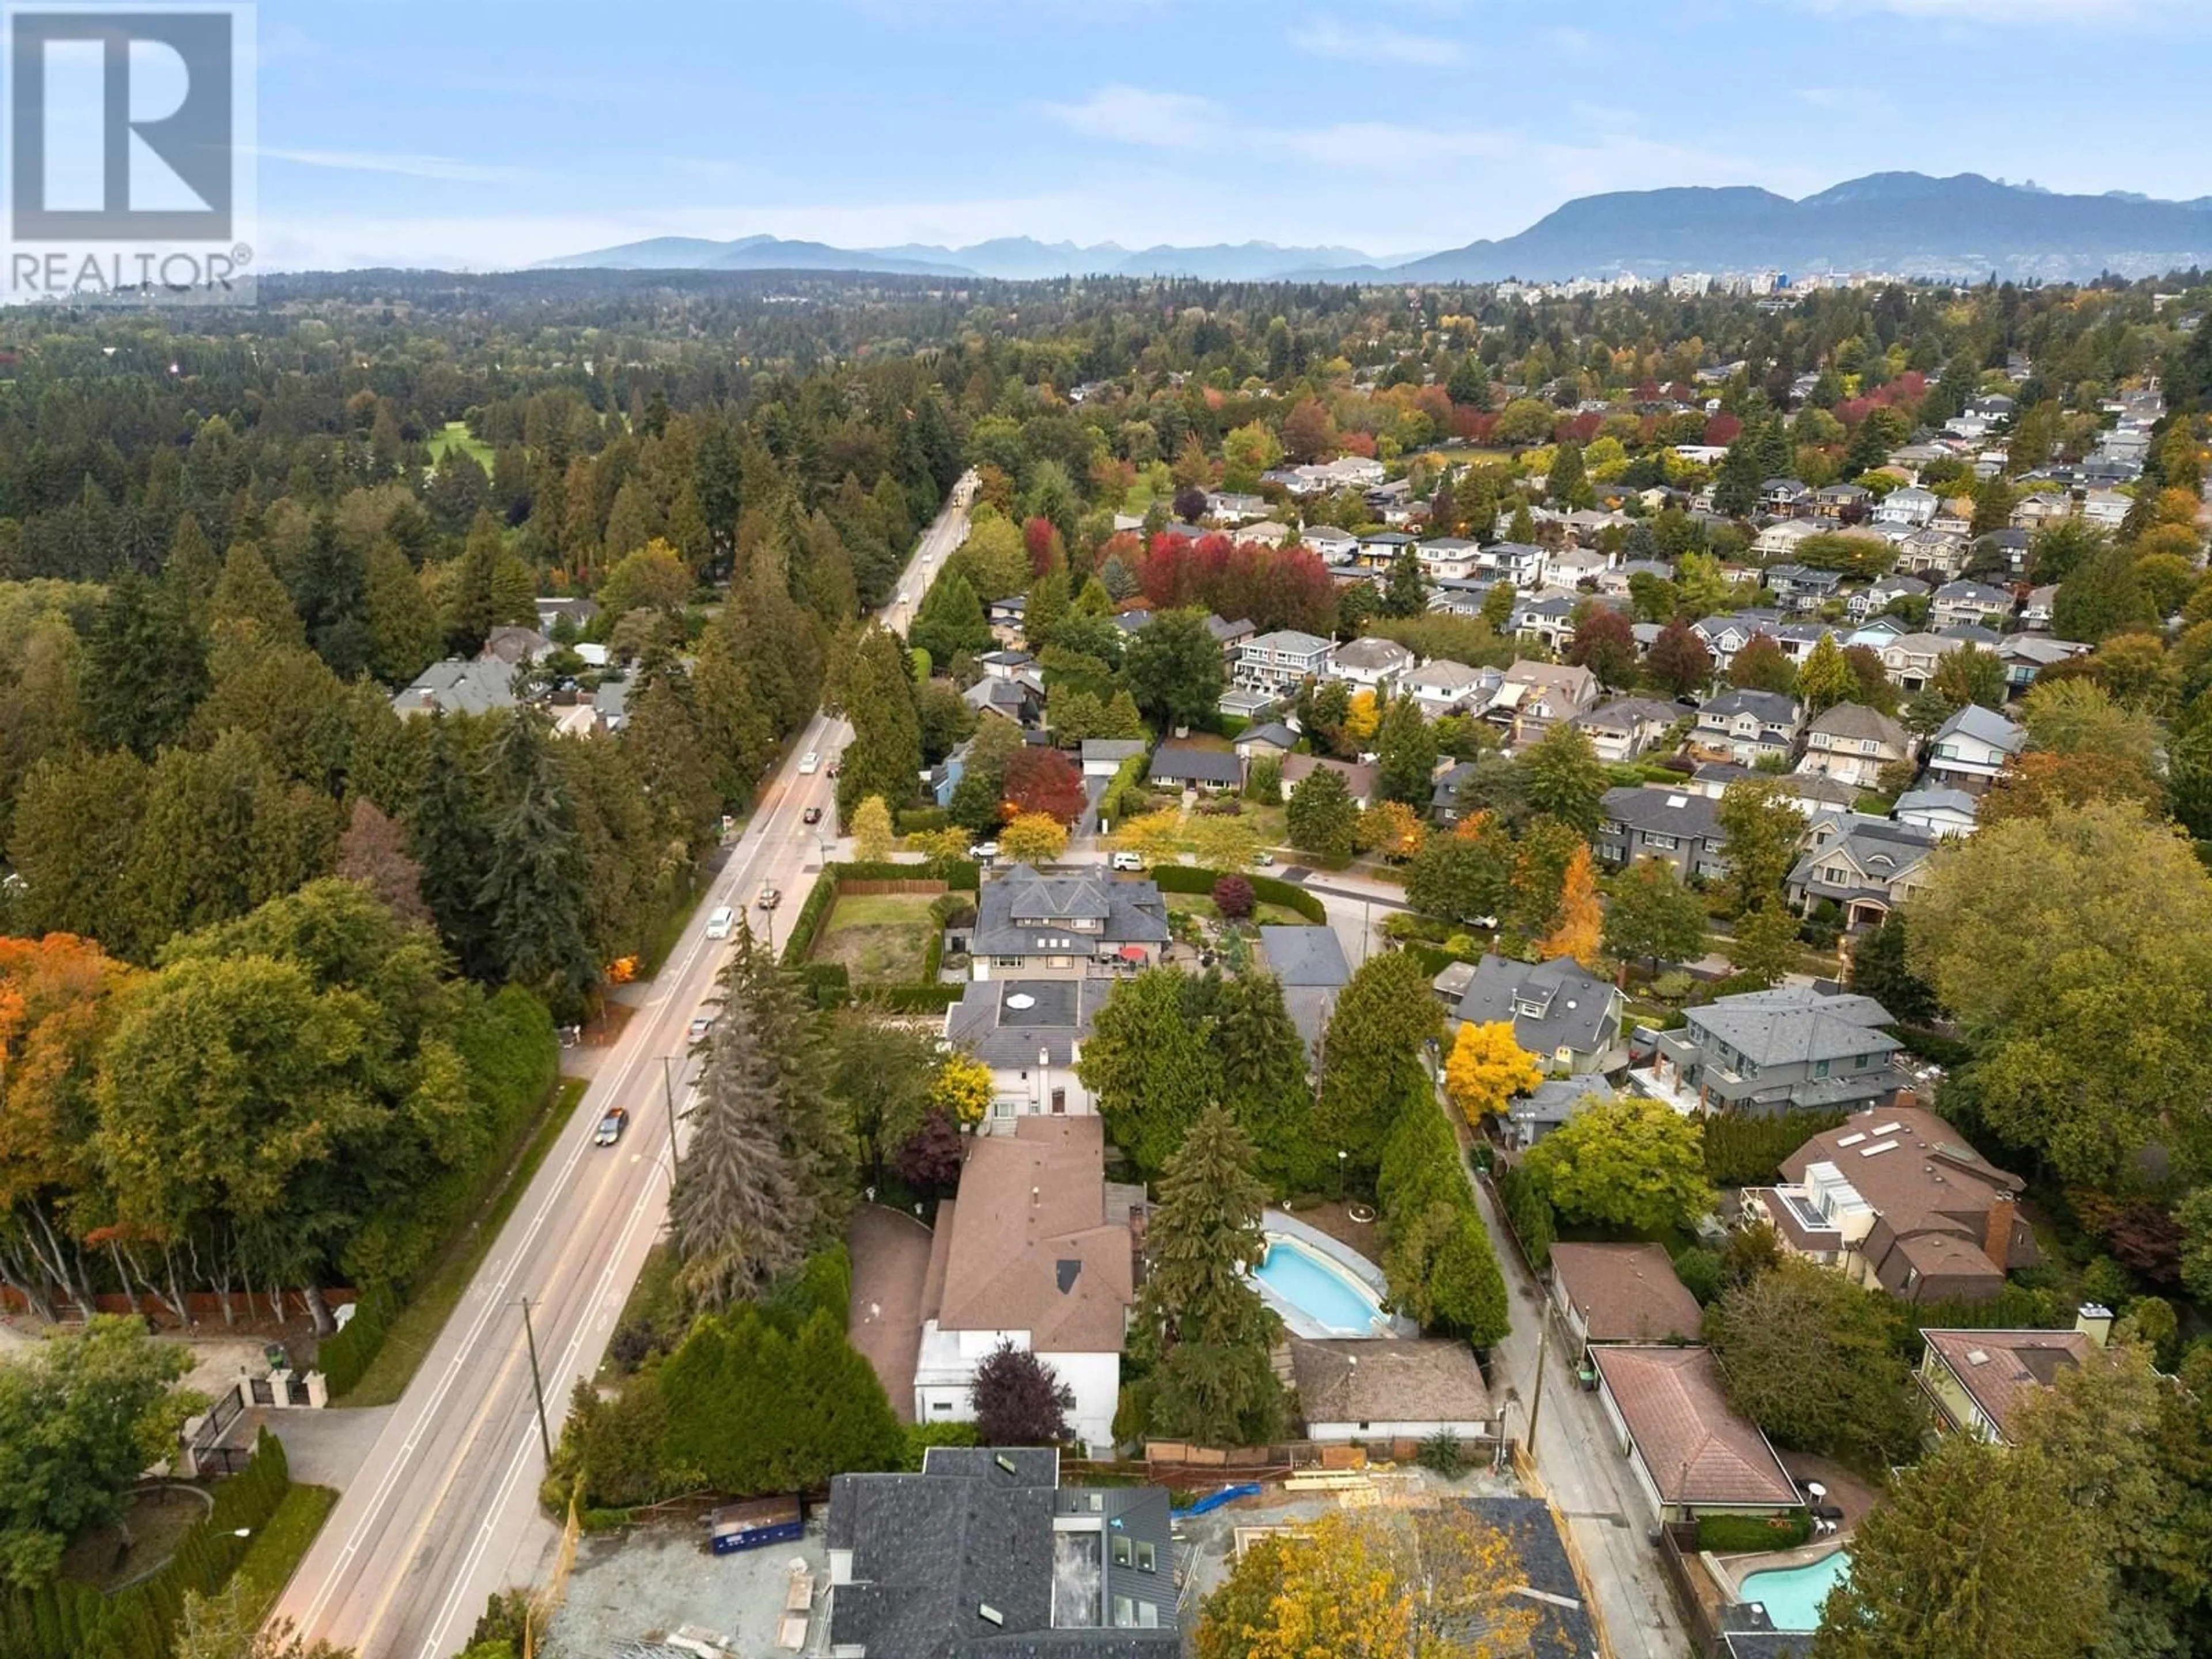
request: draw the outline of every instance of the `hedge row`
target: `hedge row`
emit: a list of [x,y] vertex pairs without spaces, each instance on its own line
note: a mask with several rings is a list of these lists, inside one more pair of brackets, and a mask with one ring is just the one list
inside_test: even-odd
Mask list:
[[1317,896],[1279,878],[1243,872],[1226,872],[1188,866],[1163,864],[1146,872],[1164,893],[1211,895],[1215,884],[1227,873],[1238,873],[1251,884],[1256,902],[1288,908],[1315,926],[1327,924],[1326,908]]
[[186,1592],[212,1595],[235,1573],[255,1534],[264,1526],[290,1487],[283,1445],[264,1427],[246,1471],[214,1486],[211,1511],[184,1533],[171,1559],[149,1578],[120,1592],[105,1593],[74,1581],[56,1580],[29,1591],[14,1590],[0,1599],[0,1659],[170,1659]]
[[1972,1047],[1962,1039],[1922,1026],[1899,1023],[1883,1028],[1901,1042],[1906,1051],[1917,1058],[1949,1070],[1966,1064],[1972,1057]]
[[951,891],[975,892],[980,890],[980,867],[971,860],[941,860],[921,865],[881,861],[854,861],[827,864],[797,914],[780,959],[787,968],[805,966],[834,907],[839,887],[846,881],[942,879]]
[[319,1345],[315,1364],[324,1374],[331,1396],[341,1397],[357,1384],[381,1348],[402,1307],[398,1296],[386,1285],[372,1285],[355,1304],[355,1310],[343,1328]]
[[1504,1218],[1533,1267],[1540,1273],[1547,1267],[1551,1249],[1557,1237],[1557,1216],[1547,1197],[1518,1165],[1499,1164],[1493,1170],[1492,1179]]
[[1724,1112],[1706,1115],[1702,1123],[1702,1143],[1707,1178],[1716,1185],[1728,1187],[1771,1184],[1778,1179],[1780,1162],[1812,1137],[1844,1124],[1847,1115],[1840,1111],[1798,1111],[1761,1116]]
[[1802,1509],[1771,1517],[1747,1516],[1716,1515],[1700,1516],[1697,1522],[1698,1549],[1718,1554],[1751,1553],[1790,1549],[1804,1543],[1811,1535],[1811,1518],[1808,1512]]

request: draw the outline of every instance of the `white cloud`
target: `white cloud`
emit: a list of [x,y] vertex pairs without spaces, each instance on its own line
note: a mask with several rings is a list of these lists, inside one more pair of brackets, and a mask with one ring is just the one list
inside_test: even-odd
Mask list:
[[435,155],[279,148],[261,146],[256,153],[262,157],[317,168],[394,175],[416,179],[480,183],[513,183],[534,176],[527,169],[469,161]]
[[1369,23],[1347,27],[1334,19],[1316,18],[1291,30],[1288,40],[1296,49],[1316,57],[1407,67],[1446,68],[1463,65],[1470,60],[1464,43],[1446,37],[1407,32]]
[[1190,94],[1156,92],[1120,84],[1105,86],[1079,104],[1048,104],[1045,110],[1070,130],[1085,136],[1157,148],[1194,149],[1216,141],[1224,127],[1225,111],[1213,100]]

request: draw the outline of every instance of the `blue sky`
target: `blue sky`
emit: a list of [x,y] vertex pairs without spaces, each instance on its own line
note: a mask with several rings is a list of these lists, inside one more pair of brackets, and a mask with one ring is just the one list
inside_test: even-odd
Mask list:
[[1493,0],[666,0],[627,5],[554,0],[264,0],[259,9],[260,245],[267,267],[398,263],[489,269],[649,235],[771,234],[859,246],[1019,234],[1137,246],[1261,239],[1402,253],[1513,233],[1573,195],[1675,184],[1757,184],[1796,196],[1880,168],[1982,173],[2067,190],[2212,194],[2201,98],[2212,73],[2212,25],[2192,0],[1593,0],[1571,8]]

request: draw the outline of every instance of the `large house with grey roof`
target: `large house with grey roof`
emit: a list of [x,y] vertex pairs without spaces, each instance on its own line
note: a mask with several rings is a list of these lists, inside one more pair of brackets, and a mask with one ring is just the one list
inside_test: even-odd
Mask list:
[[1279,629],[1246,641],[1235,653],[1232,678],[1238,687],[1279,696],[1291,695],[1308,678],[1326,676],[1335,648],[1329,640],[1296,630]]
[[1155,963],[1170,938],[1164,899],[1153,881],[1118,879],[1100,870],[1046,877],[1027,865],[1014,865],[998,878],[985,882],[978,896],[976,918],[964,942],[971,957],[973,978],[1064,978],[1139,969]]
[[1549,1071],[1565,1076],[1599,1072],[1617,1062],[1624,998],[1619,988],[1565,956],[1536,965],[1486,953],[1460,996],[1453,1016],[1460,1024],[1511,1022],[1516,1043]]
[[1112,982],[1100,977],[971,980],[963,988],[962,1000],[947,1010],[944,1034],[948,1043],[967,1052],[990,1068],[994,1083],[993,1101],[978,1128],[981,1133],[1011,1133],[1024,1116],[1087,1115],[1096,1110],[1092,1095],[1076,1073],[1083,1047]]
[[1797,1109],[1857,1109],[1888,1103],[1904,1080],[1890,1060],[1904,1046],[1883,1029],[1893,1018],[1880,1004],[1863,995],[1824,995],[1808,987],[1784,987],[1719,999],[1706,1006],[1686,1009],[1684,1027],[1659,1034],[1650,1072],[1630,1073],[1639,1087],[1685,1109],[1732,1110],[1765,1115]]
[[827,1652],[850,1659],[1174,1659],[1181,1643],[1169,1492],[1160,1488],[1062,1486],[1057,1449],[930,1446],[919,1473],[848,1473],[832,1477],[826,1534],[830,1576]]
[[1875,789],[1884,769],[1911,757],[1911,738],[1902,724],[1875,709],[1855,702],[1840,702],[1814,716],[1806,728],[1806,750],[1796,769],[1802,772],[1826,776],[1862,789]]
[[2027,731],[1999,713],[1970,703],[1953,714],[1932,736],[1927,759],[1927,774],[1930,781],[1980,794],[2026,746]]
[[1690,740],[1694,749],[1702,754],[1723,756],[1740,765],[1751,766],[1761,758],[1787,757],[1794,747],[1801,727],[1802,708],[1794,698],[1779,693],[1741,689],[1729,690],[1707,701],[1698,709]]
[[1310,1066],[1317,1069],[1322,1041],[1339,995],[1351,977],[1351,969],[1335,931],[1326,926],[1267,926],[1258,928],[1261,950],[1268,969],[1281,984],[1285,1008],[1304,1042]]
[[1718,823],[1717,798],[1684,787],[1626,786],[1608,790],[1601,799],[1602,815],[1592,847],[1599,860],[1618,869],[1645,858],[1658,859],[1672,866],[1682,878],[1716,879],[1726,874],[1725,836]]
[[1838,906],[1848,931],[1877,926],[1895,908],[1926,884],[1928,857],[1941,840],[1938,833],[1915,823],[1854,813],[1817,813],[1808,827],[1806,850],[1785,881],[1785,891],[1792,905],[1807,913],[1824,900]]

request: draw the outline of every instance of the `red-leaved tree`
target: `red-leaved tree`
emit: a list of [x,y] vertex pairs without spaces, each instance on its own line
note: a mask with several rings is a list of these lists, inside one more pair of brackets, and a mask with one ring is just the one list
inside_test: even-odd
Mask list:
[[940,1108],[932,1108],[896,1154],[895,1164],[901,1180],[915,1192],[939,1197],[956,1189],[963,1164],[966,1143],[951,1115]]
[[1212,891],[1212,897],[1218,911],[1224,920],[1241,921],[1248,918],[1254,913],[1255,896],[1251,882],[1243,875],[1227,874],[1216,880]]
[[1080,775],[1073,763],[1059,750],[1027,744],[1007,759],[1001,793],[1001,812],[1008,817],[1035,812],[1045,813],[1064,825],[1073,824],[1087,805]]
[[1062,1443],[1070,1436],[1066,1413],[1075,1405],[1074,1395],[1047,1363],[1032,1352],[1003,1342],[977,1366],[972,1392],[979,1441],[988,1446],[1049,1445]]

